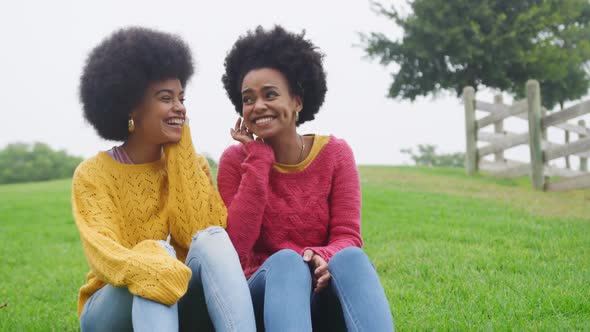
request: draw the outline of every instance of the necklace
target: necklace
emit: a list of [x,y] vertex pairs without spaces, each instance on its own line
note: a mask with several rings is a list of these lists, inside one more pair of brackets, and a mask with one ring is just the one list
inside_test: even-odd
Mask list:
[[302,161],[303,154],[305,147],[304,141],[302,136],[298,134],[298,135],[300,139],[301,145],[301,149],[300,154],[298,159],[298,163],[301,163]]

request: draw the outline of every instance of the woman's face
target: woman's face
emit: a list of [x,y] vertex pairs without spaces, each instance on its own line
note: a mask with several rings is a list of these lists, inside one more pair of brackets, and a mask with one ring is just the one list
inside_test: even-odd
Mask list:
[[262,138],[269,139],[287,130],[294,130],[296,123],[295,114],[302,109],[302,102],[300,97],[291,95],[289,91],[289,87],[287,79],[280,71],[269,68],[259,68],[251,71],[247,73],[242,82],[242,107],[244,122],[247,128],[257,136]]
[[161,144],[180,141],[182,131],[182,126],[186,117],[186,110],[183,104],[184,100],[184,91],[179,79],[170,79],[158,82],[154,82],[149,85],[143,98],[139,105],[131,115],[135,124],[135,129],[132,134],[146,143],[151,144]]

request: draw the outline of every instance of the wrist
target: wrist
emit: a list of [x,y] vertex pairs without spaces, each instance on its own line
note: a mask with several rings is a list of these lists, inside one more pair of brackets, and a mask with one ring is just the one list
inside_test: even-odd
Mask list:
[[245,150],[249,157],[260,157],[270,162],[270,164],[274,164],[275,160],[274,156],[274,152],[270,146],[260,141],[254,140],[243,145]]

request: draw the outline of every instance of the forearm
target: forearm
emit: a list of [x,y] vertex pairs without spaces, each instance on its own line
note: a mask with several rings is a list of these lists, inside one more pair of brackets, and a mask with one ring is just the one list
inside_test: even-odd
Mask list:
[[154,240],[144,240],[131,249],[124,247],[109,237],[93,234],[82,227],[81,231],[83,244],[88,262],[95,275],[104,282],[118,287],[127,287],[131,293],[162,303],[173,304],[185,293],[191,274],[191,270],[175,258],[170,256],[164,248]]
[[245,145],[247,156],[241,163],[237,163],[232,160],[224,159],[220,163],[219,178],[219,190],[228,208],[228,232],[240,257],[246,256],[252,249],[259,236],[266,204],[270,170],[274,162],[274,155],[271,148],[260,142],[252,142]]
[[187,251],[195,233],[210,226],[226,226],[227,211],[223,202],[211,179],[208,163],[205,158],[197,153],[194,149],[190,135],[190,128],[184,125],[182,138],[178,143],[168,144],[165,148],[165,153],[167,160],[168,184],[169,188],[168,205],[168,212],[172,236],[178,245]]
[[330,195],[330,226],[328,232],[328,240],[326,246],[314,247],[310,248],[325,259],[327,262],[337,252],[348,247],[362,247],[361,226],[361,192],[359,175],[352,151],[348,145],[342,142],[336,156],[336,166],[334,169],[332,187]]

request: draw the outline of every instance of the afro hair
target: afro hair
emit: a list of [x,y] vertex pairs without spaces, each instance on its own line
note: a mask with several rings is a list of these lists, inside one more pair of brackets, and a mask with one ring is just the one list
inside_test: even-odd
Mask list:
[[86,61],[80,80],[79,92],[86,120],[93,126],[101,137],[108,140],[121,141],[126,140],[129,134],[127,125],[130,114],[142,99],[150,83],[170,79],[178,79],[184,88],[193,73],[193,62],[190,49],[186,43],[177,36],[141,27],[130,27],[115,31],[91,51]]
[[250,70],[262,68],[272,68],[281,72],[287,79],[291,94],[299,96],[303,99],[303,108],[299,114],[297,125],[314,119],[324,101],[327,90],[326,81],[326,74],[323,68],[323,55],[311,41],[305,39],[305,31],[299,34],[290,33],[280,26],[276,26],[270,30],[264,30],[260,25],[253,31],[249,31],[237,40],[225,58],[225,72],[222,77],[222,81],[227,94],[235,108],[236,112],[242,115],[242,104],[241,87],[243,79]]

